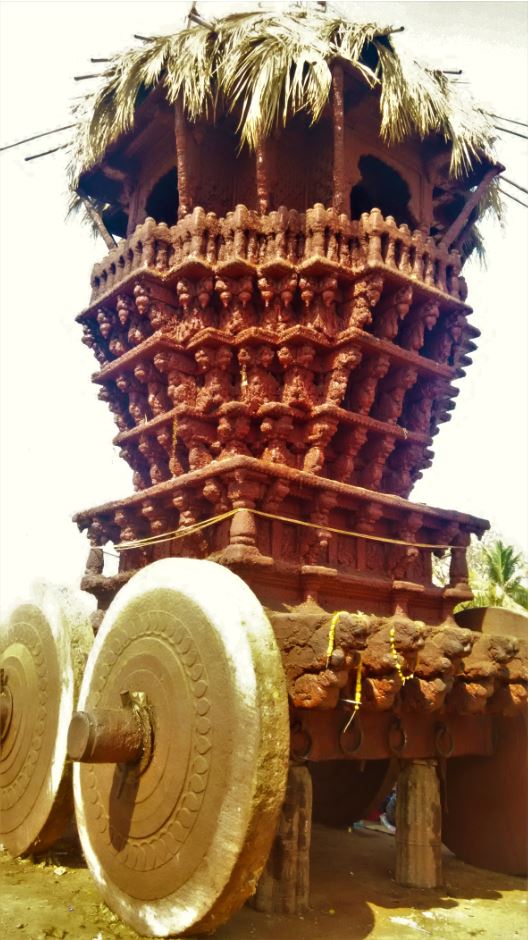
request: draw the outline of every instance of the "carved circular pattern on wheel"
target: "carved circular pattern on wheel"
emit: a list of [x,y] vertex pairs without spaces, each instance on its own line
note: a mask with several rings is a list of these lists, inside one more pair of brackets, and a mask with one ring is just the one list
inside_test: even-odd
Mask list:
[[9,715],[2,737],[0,752],[0,840],[13,856],[44,850],[60,836],[72,814],[71,769],[66,764],[66,737],[83,669],[93,637],[88,616],[73,593],[47,588],[40,602],[17,606],[0,632],[0,667],[3,672],[4,703],[8,703]]
[[106,614],[88,662],[78,708],[82,710],[120,708],[122,691],[146,694],[154,739],[152,757],[141,771],[110,764],[78,764],[74,772],[78,828],[87,861],[109,905],[141,934],[161,936],[212,931],[238,909],[251,893],[267,859],[285,789],[289,734],[286,687],[280,655],[271,627],[258,600],[241,579],[215,563],[191,559],[165,559],[143,569],[121,589]]

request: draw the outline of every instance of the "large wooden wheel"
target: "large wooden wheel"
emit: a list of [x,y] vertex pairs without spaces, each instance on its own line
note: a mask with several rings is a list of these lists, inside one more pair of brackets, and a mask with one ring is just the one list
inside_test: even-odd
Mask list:
[[45,850],[62,834],[73,813],[70,764],[66,764],[68,728],[79,689],[82,671],[93,639],[89,618],[75,596],[64,590],[47,590],[41,602],[18,606],[0,632],[0,840],[12,855],[22,855]]
[[524,875],[527,871],[527,722],[523,716],[507,718],[495,716],[495,752],[490,757],[464,757],[447,760],[447,812],[443,813],[443,841],[452,852],[464,861],[475,866],[513,875]]
[[104,618],[86,668],[77,712],[70,727],[69,751],[75,761],[74,784],[78,829],[87,862],[109,906],[143,936],[210,932],[228,919],[252,893],[267,860],[285,791],[289,749],[287,694],[279,650],[260,602],[241,579],[215,563],[190,559],[165,559],[144,568],[119,591]]

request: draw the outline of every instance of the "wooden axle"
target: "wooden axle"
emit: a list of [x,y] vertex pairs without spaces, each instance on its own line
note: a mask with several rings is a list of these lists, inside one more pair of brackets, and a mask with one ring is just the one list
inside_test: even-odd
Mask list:
[[102,708],[75,712],[71,720],[68,733],[68,755],[71,760],[86,763],[147,764],[151,753],[152,739],[152,732],[148,709],[140,693],[123,692],[122,697],[123,707],[114,709]]

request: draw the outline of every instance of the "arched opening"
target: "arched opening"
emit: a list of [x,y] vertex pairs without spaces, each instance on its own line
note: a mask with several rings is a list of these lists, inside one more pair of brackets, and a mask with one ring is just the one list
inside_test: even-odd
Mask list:
[[359,218],[363,212],[369,212],[376,207],[380,209],[384,216],[390,215],[394,217],[397,224],[405,223],[414,228],[418,224],[408,208],[411,195],[409,186],[398,172],[378,158],[371,155],[362,155],[358,164],[362,179],[352,188],[350,197],[352,218]]
[[178,205],[177,172],[176,168],[174,167],[159,179],[152,189],[146,201],[145,207],[146,215],[154,219],[158,222],[164,222],[170,226],[175,224],[177,220]]

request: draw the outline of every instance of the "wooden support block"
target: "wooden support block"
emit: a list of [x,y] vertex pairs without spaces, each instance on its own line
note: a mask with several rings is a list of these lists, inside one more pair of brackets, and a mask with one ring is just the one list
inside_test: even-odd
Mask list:
[[441,856],[441,813],[439,783],[437,772],[437,762],[433,760],[414,760],[402,763],[397,785],[396,836],[396,880],[398,884],[417,887],[432,888],[442,884]]
[[251,902],[256,910],[267,913],[299,914],[307,911],[309,900],[309,861],[311,834],[312,796],[312,784],[310,774],[306,766],[298,766],[292,765],[289,770],[286,796],[269,859],[258,883],[255,895]]

